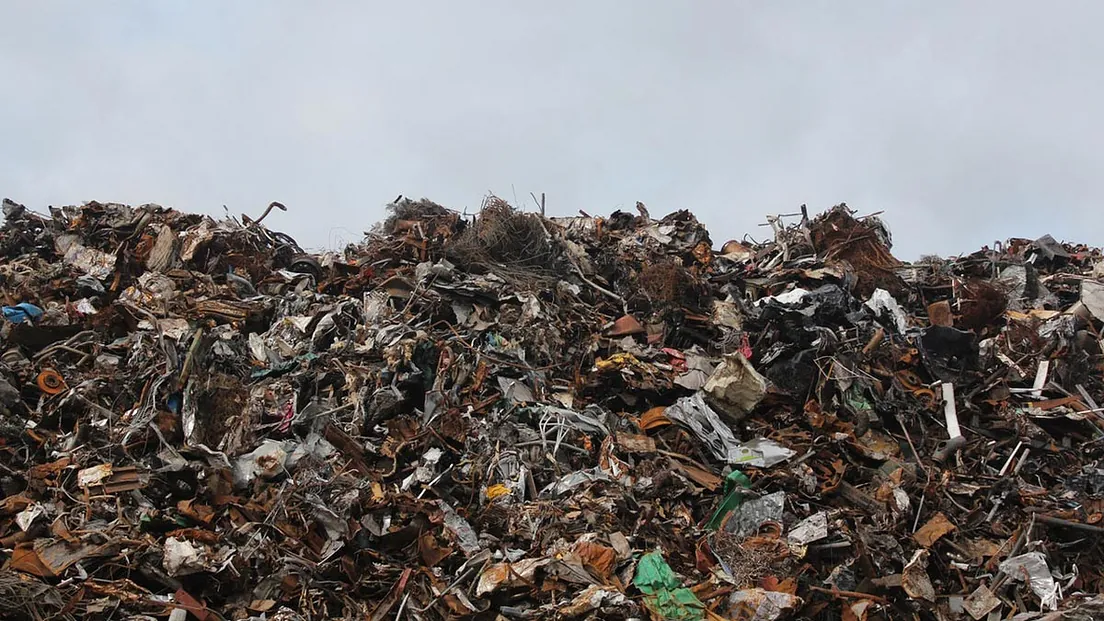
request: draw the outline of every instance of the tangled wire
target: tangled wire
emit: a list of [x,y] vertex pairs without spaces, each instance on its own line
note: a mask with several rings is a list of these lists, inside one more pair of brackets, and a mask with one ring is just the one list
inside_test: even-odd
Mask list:
[[463,267],[504,268],[513,275],[553,275],[561,272],[562,260],[562,250],[549,234],[540,215],[520,212],[498,197],[490,196],[484,202],[474,224],[450,241],[445,251],[449,260]]
[[0,571],[0,618],[4,618],[8,614],[14,614],[16,618],[22,618],[39,620],[54,619],[74,619],[72,615],[62,613],[66,602],[57,588],[26,575],[12,571]]

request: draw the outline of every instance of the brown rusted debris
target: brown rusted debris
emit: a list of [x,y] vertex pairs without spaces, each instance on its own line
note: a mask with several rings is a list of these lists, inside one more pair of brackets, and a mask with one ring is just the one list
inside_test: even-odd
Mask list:
[[266,224],[285,215],[275,202],[258,219],[220,220],[159,207],[90,202],[40,215],[6,200],[0,239],[0,619],[396,619],[424,621],[526,619],[828,619],[1101,618],[1104,562],[1094,538],[1104,531],[1104,359],[1104,252],[1085,245],[1022,239],[953,259],[898,260],[887,225],[840,204],[816,216],[806,208],[766,218],[772,240],[718,243],[688,210],[655,219],[656,206],[602,216],[551,217],[535,194],[541,213],[524,212],[493,196],[472,216],[423,200],[396,199],[385,221],[339,252],[310,253]]

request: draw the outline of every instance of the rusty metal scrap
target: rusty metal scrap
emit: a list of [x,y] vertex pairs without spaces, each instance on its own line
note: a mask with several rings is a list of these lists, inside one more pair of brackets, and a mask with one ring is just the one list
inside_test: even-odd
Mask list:
[[1020,239],[953,259],[898,260],[885,222],[839,207],[767,217],[769,240],[719,243],[688,210],[654,218],[648,208],[563,218],[525,212],[491,196],[475,216],[399,197],[382,223],[339,252],[307,253],[292,238],[267,227],[285,209],[273,202],[258,219],[215,219],[161,207],[92,202],[38,213],[5,200],[0,253],[0,618],[234,620],[445,619],[830,619],[1101,618],[1104,577],[1097,539],[1104,527],[1104,251],[1085,245]]

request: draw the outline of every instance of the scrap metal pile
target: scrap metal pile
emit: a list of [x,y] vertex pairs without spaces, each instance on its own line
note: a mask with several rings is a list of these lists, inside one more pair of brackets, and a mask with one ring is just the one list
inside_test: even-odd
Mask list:
[[730,241],[717,250],[704,227],[686,210],[653,220],[643,206],[606,217],[547,218],[490,198],[473,218],[425,201],[398,200],[381,226],[341,253],[307,254],[290,238],[245,217],[219,220],[158,207],[92,203],[39,214],[6,200],[0,239],[0,617],[26,619],[674,619],[1090,619],[1104,616],[1101,536],[1104,531],[1104,387],[1099,329],[1104,325],[1104,252],[1051,239],[1010,241],[955,260],[897,261],[886,226],[840,205],[818,216],[770,217],[770,241]]

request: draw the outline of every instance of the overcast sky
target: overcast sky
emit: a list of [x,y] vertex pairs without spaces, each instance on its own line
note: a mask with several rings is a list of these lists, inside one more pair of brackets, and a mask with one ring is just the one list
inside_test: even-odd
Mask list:
[[528,193],[547,192],[549,212],[602,214],[643,201],[654,215],[688,207],[709,225],[716,243],[748,233],[763,237],[763,214],[791,211],[804,202],[817,211],[842,201],[865,213],[884,210],[900,257],[968,252],[999,238],[1044,235],[1104,245],[1102,114],[1104,110],[1104,2],[953,1],[913,2],[564,1],[285,2],[276,0],[87,2],[4,2],[0,43],[0,193],[36,209],[91,200],[158,203],[191,211],[257,214],[272,199],[290,206],[265,222],[316,248],[357,240],[396,195],[424,196],[455,208],[476,208],[488,191],[533,206]]

